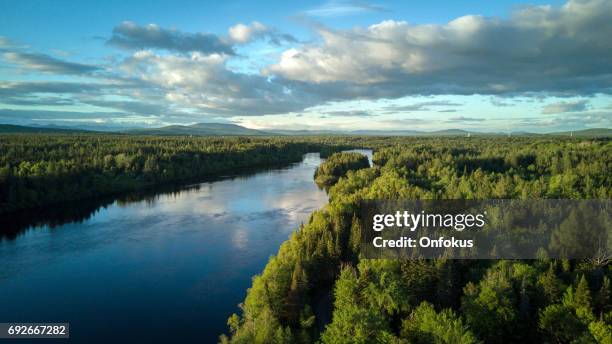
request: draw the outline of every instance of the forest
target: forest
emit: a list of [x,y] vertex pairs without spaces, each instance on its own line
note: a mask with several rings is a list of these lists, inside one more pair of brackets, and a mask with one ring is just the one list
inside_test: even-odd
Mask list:
[[323,171],[338,171],[331,180],[328,205],[314,213],[280,248],[277,254],[271,257],[262,273],[254,277],[239,314],[233,314],[228,320],[229,333],[220,337],[220,343],[587,343],[612,343],[611,269],[608,260],[556,260],[544,258],[531,260],[455,260],[449,259],[405,260],[365,259],[359,253],[361,226],[359,206],[361,200],[400,199],[609,199],[612,195],[612,143],[608,140],[528,138],[395,138],[362,143],[374,150],[374,166],[352,165],[346,170],[347,162],[356,159],[345,153],[337,154],[322,165],[316,177],[333,174]]
[[[279,137],[178,137],[80,134],[0,134],[0,213],[144,189],[154,185],[185,182],[253,168],[274,166],[300,161],[305,152],[319,152],[328,159],[315,171],[314,181],[327,190],[329,202],[291,235],[252,282],[239,313],[228,318],[228,333],[219,337],[222,343],[612,343],[611,269],[608,260],[454,260],[450,259],[406,260],[364,259],[359,251],[362,230],[359,207],[361,200],[457,199],[609,199],[612,195],[612,143],[609,139],[544,137]],[[338,153],[355,147],[374,150],[373,166],[359,153]]]
[[337,151],[359,146],[359,139],[344,138],[340,140],[327,138],[306,139],[294,138],[200,137],[129,136],[125,135],[98,135],[10,134],[0,136],[0,214],[28,208],[44,206],[60,202],[71,201],[141,189],[154,185],[182,182],[215,176],[224,173],[234,173],[250,168],[266,167],[300,161],[305,153],[318,151],[325,156]]
[[359,153],[352,152],[344,152],[342,153],[335,153],[328,157],[317,169],[314,175],[315,181],[321,188],[328,188],[337,182],[339,178],[345,175],[349,171],[369,167],[369,162],[367,157]]

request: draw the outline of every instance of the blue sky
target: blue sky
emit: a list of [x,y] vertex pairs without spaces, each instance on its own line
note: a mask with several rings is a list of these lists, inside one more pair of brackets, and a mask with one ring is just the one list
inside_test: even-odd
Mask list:
[[253,2],[153,1],[4,1],[0,3],[0,123],[128,127],[155,126],[204,122],[231,122],[254,128],[313,129],[406,129],[429,130],[456,128],[484,131],[524,131],[541,132],[611,126],[612,116],[612,2],[604,0],[534,1],[430,1],[364,2],[336,1]]

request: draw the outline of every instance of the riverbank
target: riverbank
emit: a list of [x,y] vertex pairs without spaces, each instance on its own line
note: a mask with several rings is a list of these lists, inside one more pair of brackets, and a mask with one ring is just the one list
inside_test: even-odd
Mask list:
[[319,151],[324,156],[336,151],[354,148],[340,140],[317,138],[300,139],[286,138],[209,137],[205,138],[94,135],[82,135],[76,136],[31,134],[27,135],[0,135],[0,149],[3,153],[0,157],[0,214],[55,204],[123,193],[171,183],[182,183],[216,177],[244,169],[267,168],[300,161],[307,152]]
[[305,155],[300,162],[247,174],[233,175],[174,189],[170,188],[156,194],[152,192],[142,197],[110,200],[98,208],[90,208],[87,216],[54,224],[43,219],[11,240],[0,240],[0,260],[11,263],[0,266],[0,321],[26,321],[34,318],[59,319],[71,323],[71,340],[77,343],[107,343],[117,339],[138,342],[171,342],[179,332],[183,343],[215,343],[220,332],[225,331],[227,317],[238,310],[253,276],[263,268],[267,260],[292,233],[307,221],[309,215],[327,202],[327,195],[314,184],[312,177],[321,160],[318,153]]

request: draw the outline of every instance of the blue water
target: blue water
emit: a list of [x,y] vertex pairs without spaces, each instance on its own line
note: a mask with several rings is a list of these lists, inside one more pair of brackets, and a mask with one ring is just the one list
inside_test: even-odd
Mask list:
[[[310,213],[327,202],[327,195],[313,183],[313,173],[321,161],[316,153],[306,155],[302,162],[287,167],[197,184],[128,201],[114,200],[73,220],[63,218],[56,227],[45,223],[45,218],[37,220],[40,225],[25,227],[10,237],[0,237],[0,322],[70,322],[71,342],[94,343],[131,342],[182,342],[215,343],[220,333],[227,332],[225,321],[245,296],[253,275],[260,273],[268,259],[299,225],[307,220]],[[11,224],[12,218],[4,218],[0,223]],[[48,342],[40,339],[33,342]]]

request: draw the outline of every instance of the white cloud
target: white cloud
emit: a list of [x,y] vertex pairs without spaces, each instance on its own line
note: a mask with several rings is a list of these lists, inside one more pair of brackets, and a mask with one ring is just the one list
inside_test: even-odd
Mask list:
[[72,62],[61,60],[48,55],[36,53],[24,53],[11,51],[3,54],[4,59],[13,63],[21,65],[24,69],[34,70],[42,72],[57,74],[87,74],[100,69],[99,67],[95,66]]
[[286,50],[277,63],[266,68],[264,72],[294,81],[317,85],[317,89],[327,94],[334,93],[333,87],[338,97],[355,98],[396,97],[419,94],[524,94],[538,92],[573,94],[612,93],[612,2],[607,0],[571,0],[562,7],[545,6],[524,8],[514,13],[506,20],[472,15],[460,17],[445,24],[412,25],[407,22],[390,20],[364,28],[338,31],[319,27],[318,32],[322,42]]
[[250,25],[247,25],[240,23],[234,26],[230,27],[228,31],[230,37],[234,42],[241,43],[247,43],[255,37],[264,34],[269,31],[268,27],[254,20]]
[[569,102],[559,102],[546,105],[543,107],[542,114],[554,114],[572,112],[578,112],[587,110],[588,101],[584,100],[579,101]]
[[480,122],[485,120],[483,118],[479,118],[460,116],[454,116],[456,117],[451,117],[447,120],[450,122]]
[[277,30],[269,27],[259,22],[255,21],[248,25],[240,23],[233,26],[228,29],[228,33],[231,40],[232,41],[237,44],[246,44],[259,39],[267,39],[270,44],[279,45],[285,42],[294,43],[298,41],[292,36],[288,34],[281,33]]
[[425,102],[420,102],[404,105],[398,105],[388,106],[385,108],[389,113],[402,112],[425,111],[429,111],[433,107],[457,107],[463,105],[455,102],[445,101],[423,101]]
[[[545,97],[552,95],[581,97],[595,94],[612,95],[612,2],[601,0],[571,0],[562,7],[525,7],[506,19],[464,16],[444,24],[414,25],[407,22],[390,20],[363,28],[336,30],[316,27],[320,38],[309,43],[299,43],[292,37],[258,22],[234,25],[226,34],[190,33],[151,24],[142,26],[129,22],[118,25],[108,43],[127,49],[129,56],[117,55],[103,66],[91,66],[63,60],[23,48],[5,48],[7,40],[0,36],[0,49],[5,59],[38,72],[79,75],[86,74],[88,82],[62,81],[9,82],[0,80],[0,95],[4,103],[22,109],[27,106],[83,106],[96,107],[91,111],[101,114],[100,106],[113,113],[112,118],[123,115],[155,116],[161,121],[192,122],[221,117],[225,118],[297,113],[324,115],[329,117],[317,122],[336,126],[367,125],[368,116],[376,116],[378,124],[392,115],[416,111],[445,123],[476,123],[479,116],[487,116],[487,124],[492,116],[454,102],[411,96],[424,95],[491,95],[494,105],[511,105],[495,111],[498,116],[514,116],[515,101],[500,103],[496,100],[510,101],[517,95]],[[285,50],[276,62],[258,73],[258,68],[272,57],[261,58],[263,50],[237,46],[264,39],[273,44],[292,42],[293,48]],[[540,107],[535,104],[530,108],[522,107],[534,114],[541,111],[546,114],[588,110],[586,103],[567,101]],[[436,113],[455,111],[461,106],[471,117],[447,117]],[[403,97],[424,101],[391,105],[386,99]],[[381,101],[377,106],[365,107],[349,103],[372,100]],[[255,62],[259,64],[244,74],[244,66]],[[11,117],[26,116],[27,111],[10,113]],[[51,119],[51,112],[39,113]],[[601,122],[604,114],[592,118]],[[279,47],[266,47],[277,52]]]
[[128,50],[155,49],[162,49],[181,53],[198,52],[205,54],[224,54],[233,55],[234,51],[230,44],[214,34],[208,33],[187,33],[174,29],[169,29],[163,28],[155,24],[150,24],[142,26],[129,21],[125,21],[114,28],[112,36],[106,43]]
[[192,53],[186,56],[180,55],[159,55],[149,51],[140,51],[124,61],[121,68],[129,77],[141,80],[163,93],[166,100],[177,105],[191,108],[208,114],[225,115],[252,115],[285,113],[303,109],[313,104],[314,100],[309,96],[298,91],[290,92],[285,86],[263,76],[238,73],[229,70],[225,67],[229,56],[220,54],[205,55],[198,53]]

